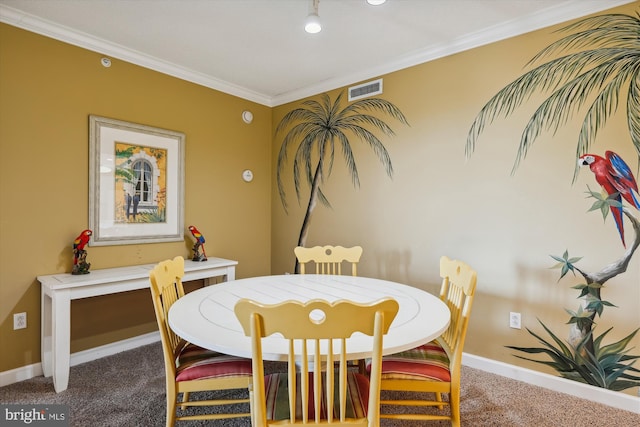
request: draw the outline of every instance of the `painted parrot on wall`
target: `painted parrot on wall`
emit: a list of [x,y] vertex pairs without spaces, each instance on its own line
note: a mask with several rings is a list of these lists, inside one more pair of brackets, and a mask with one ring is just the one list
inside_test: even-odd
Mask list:
[[592,154],[585,154],[579,157],[579,164],[583,166],[589,166],[597,181],[609,196],[613,196],[620,204],[619,206],[610,205],[610,210],[613,216],[624,247],[626,247],[624,236],[624,230],[622,208],[622,198],[637,209],[640,210],[640,200],[638,194],[638,185],[629,167],[619,155],[611,151],[605,151],[605,158]]

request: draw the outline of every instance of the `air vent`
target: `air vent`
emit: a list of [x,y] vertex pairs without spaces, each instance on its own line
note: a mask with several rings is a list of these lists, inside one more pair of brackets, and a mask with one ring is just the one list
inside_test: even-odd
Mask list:
[[382,79],[380,79],[373,81],[369,82],[355,86],[349,88],[349,101],[357,100],[358,99],[368,97],[374,95],[381,94],[383,90],[382,88],[383,84]]

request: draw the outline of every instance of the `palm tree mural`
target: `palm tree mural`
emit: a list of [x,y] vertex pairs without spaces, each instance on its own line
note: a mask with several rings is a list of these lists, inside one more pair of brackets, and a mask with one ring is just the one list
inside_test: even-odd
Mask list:
[[[312,99],[303,102],[301,107],[288,112],[282,119],[276,129],[276,135],[290,128],[284,137],[277,160],[277,182],[280,198],[286,213],[288,208],[282,175],[288,159],[288,152],[292,145],[297,145],[293,162],[293,176],[296,195],[299,203],[302,196],[302,186],[304,182],[309,185],[310,190],[307,208],[298,239],[298,246],[305,246],[312,215],[318,201],[327,206],[330,204],[321,187],[331,175],[336,151],[340,149],[351,177],[352,184],[357,188],[360,184],[357,168],[351,144],[350,137],[363,141],[373,150],[389,177],[393,177],[393,168],[389,154],[382,142],[368,127],[374,128],[389,136],[395,135],[392,128],[379,117],[379,113],[387,114],[404,124],[409,124],[401,111],[391,102],[378,98],[368,98],[357,100],[343,107],[342,103],[344,92],[341,92],[333,102],[326,93],[321,95],[319,100]],[[299,267],[296,259],[294,271],[299,273]]]
[[[578,173],[579,164],[586,165],[601,157],[588,153],[599,131],[611,116],[618,112],[619,100],[626,100],[626,111],[629,134],[640,164],[640,18],[623,14],[606,14],[580,20],[561,29],[566,35],[539,52],[529,63],[533,68],[510,83],[493,96],[476,117],[468,134],[466,149],[467,158],[473,153],[478,139],[486,126],[501,116],[507,117],[535,93],[540,92],[548,95],[531,116],[522,134],[512,172],[514,173],[532,145],[543,131],[555,131],[580,111],[585,112],[577,141],[574,182]],[[637,333],[638,328],[617,342],[607,345],[603,342],[610,329],[596,337],[594,332],[597,316],[602,316],[605,307],[615,306],[601,297],[606,281],[625,272],[631,258],[640,245],[640,221],[623,203],[621,195],[626,199],[625,189],[613,189],[603,186],[604,194],[588,189],[587,194],[595,199],[590,211],[600,210],[605,218],[609,211],[613,212],[624,244],[624,236],[621,229],[623,216],[627,217],[633,227],[635,237],[621,258],[607,265],[598,272],[586,272],[575,266],[581,257],[570,257],[567,250],[562,256],[551,255],[561,270],[560,279],[570,272],[580,274],[586,282],[573,287],[579,291],[580,306],[576,311],[568,310],[570,329],[567,343],[560,339],[544,323],[540,322],[552,340],[547,340],[528,329],[542,347],[507,347],[524,353],[546,355],[550,360],[540,360],[516,356],[552,367],[563,377],[613,390],[621,390],[640,385],[640,371],[632,366],[640,357],[628,354],[627,346]],[[624,173],[629,180],[629,186],[637,192],[637,185],[627,165],[618,157],[625,167]]]
[[599,131],[606,123],[609,117],[616,113],[620,97],[626,96],[626,109],[628,126],[631,139],[640,160],[640,18],[622,14],[607,14],[584,19],[563,28],[559,31],[572,33],[551,44],[536,55],[527,65],[533,65],[550,56],[561,54],[535,67],[500,90],[481,110],[472,125],[467,138],[466,151],[467,157],[473,153],[477,140],[485,127],[501,115],[508,116],[535,92],[550,93],[533,114],[523,132],[512,172],[516,170],[519,164],[526,156],[529,149],[543,130],[556,130],[590,101],[578,138],[575,159],[588,152]]

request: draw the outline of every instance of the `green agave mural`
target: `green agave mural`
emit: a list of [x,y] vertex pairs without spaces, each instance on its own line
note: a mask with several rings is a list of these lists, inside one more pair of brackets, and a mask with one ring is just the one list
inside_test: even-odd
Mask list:
[[[374,152],[390,178],[394,175],[390,156],[382,142],[370,128],[377,130],[388,136],[394,136],[392,128],[375,113],[388,115],[404,124],[409,124],[400,109],[390,102],[383,99],[374,97],[357,100],[342,107],[344,92],[341,92],[333,102],[327,93],[321,95],[319,100],[312,99],[303,102],[302,107],[291,110],[282,119],[276,129],[276,134],[287,131],[282,142],[277,161],[277,185],[283,208],[287,211],[286,193],[282,177],[288,158],[288,153],[292,145],[297,145],[293,162],[293,176],[296,195],[299,202],[302,196],[302,185],[306,182],[310,188],[309,198],[297,245],[305,246],[312,215],[318,201],[327,206],[331,206],[321,187],[331,174],[337,149],[341,151],[353,184],[357,188],[360,184],[356,162],[351,143],[352,139],[359,140],[367,144]],[[295,273],[300,273],[297,259],[294,268]]]
[[[587,188],[587,195],[595,200],[589,211],[600,211],[604,218],[611,212],[623,245],[626,249],[621,258],[605,266],[599,272],[586,272],[576,266],[581,257],[570,257],[567,250],[560,256],[552,255],[562,279],[568,272],[579,273],[585,282],[574,287],[579,293],[580,305],[577,310],[568,310],[570,329],[568,340],[564,341],[541,321],[542,326],[551,339],[546,339],[529,329],[529,333],[539,341],[541,347],[506,347],[530,355],[535,354],[547,356],[547,360],[540,360],[521,355],[517,357],[550,366],[562,377],[613,390],[622,390],[640,385],[640,370],[632,366],[640,356],[630,355],[628,345],[640,328],[634,330],[617,342],[605,344],[605,339],[611,328],[596,336],[597,318],[602,316],[605,308],[616,306],[601,297],[607,280],[625,272],[632,257],[640,245],[640,221],[633,213],[640,208],[637,183],[627,163],[615,153],[607,151],[604,157],[588,153],[598,132],[617,111],[620,99],[626,99],[626,111],[629,134],[640,164],[640,21],[637,17],[621,14],[606,14],[580,20],[561,29],[566,35],[542,50],[528,64],[532,69],[501,89],[480,111],[469,131],[466,147],[467,157],[473,153],[478,139],[485,127],[499,117],[507,117],[536,91],[549,95],[535,111],[523,131],[512,173],[525,158],[530,147],[543,131],[555,131],[578,112],[586,110],[578,137],[574,183],[580,166],[589,166],[603,192],[597,192]],[[627,246],[624,236],[624,217],[633,227],[635,238]]]

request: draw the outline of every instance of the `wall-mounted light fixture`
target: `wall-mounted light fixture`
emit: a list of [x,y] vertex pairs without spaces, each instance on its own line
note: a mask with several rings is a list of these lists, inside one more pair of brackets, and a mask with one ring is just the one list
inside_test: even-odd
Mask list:
[[371,5],[380,5],[386,2],[386,0],[367,0],[367,3]]
[[321,25],[318,13],[319,0],[313,0],[313,11],[307,17],[305,21],[305,31],[309,33],[314,34],[320,32],[322,28]]

